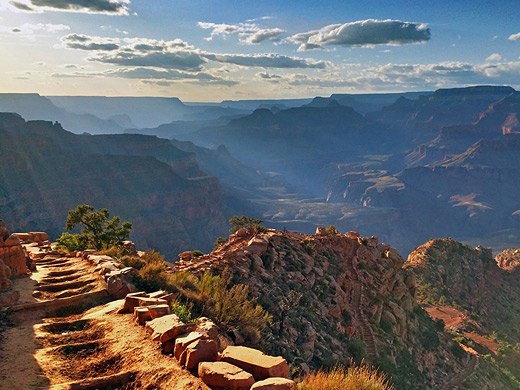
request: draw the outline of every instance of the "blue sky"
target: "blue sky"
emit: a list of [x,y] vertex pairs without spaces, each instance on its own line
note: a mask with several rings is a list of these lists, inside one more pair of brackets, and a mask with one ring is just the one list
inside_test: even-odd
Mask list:
[[225,99],[280,98],[326,96],[332,93],[357,93],[424,90],[481,84],[504,84],[520,88],[520,5],[515,1],[305,1],[101,0],[90,0],[86,9],[82,0],[0,0],[0,48],[2,55],[0,92],[37,92],[44,95],[174,96],[186,101],[217,101]]

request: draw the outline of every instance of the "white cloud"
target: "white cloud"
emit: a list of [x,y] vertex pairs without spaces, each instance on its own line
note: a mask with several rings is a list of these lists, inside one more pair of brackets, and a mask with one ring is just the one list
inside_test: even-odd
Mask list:
[[503,58],[500,54],[496,53],[493,53],[485,59],[486,61],[490,62],[495,61],[499,61],[503,60]]
[[337,45],[347,47],[372,47],[375,45],[401,45],[427,42],[430,38],[430,30],[426,24],[420,23],[404,22],[397,20],[384,20],[369,19],[349,23],[328,25],[320,29],[297,34],[290,37],[289,40],[300,45],[298,49],[300,51],[316,49],[323,49],[323,46],[330,45]]
[[62,24],[44,24],[42,23],[36,24],[25,23],[17,27],[0,26],[0,31],[18,35],[34,35],[38,32],[44,32],[55,33],[61,31],[69,30],[70,28],[69,26]]
[[510,35],[508,39],[511,40],[520,40],[520,32],[515,34]]
[[217,36],[221,36],[225,38],[232,34],[237,34],[241,43],[248,44],[257,44],[266,41],[278,41],[280,37],[285,31],[279,28],[262,28],[258,25],[253,23],[222,24],[203,22],[198,22],[198,26],[204,29],[210,29],[211,31],[210,37],[204,39],[211,40]]

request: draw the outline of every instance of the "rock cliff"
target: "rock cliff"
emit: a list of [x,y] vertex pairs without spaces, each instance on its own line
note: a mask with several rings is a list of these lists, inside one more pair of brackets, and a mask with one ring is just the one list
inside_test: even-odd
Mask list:
[[200,273],[208,271],[220,273],[227,269],[231,271],[235,282],[249,285],[251,293],[274,318],[269,330],[264,336],[265,348],[268,353],[285,356],[292,365],[306,372],[309,368],[330,367],[337,363],[363,359],[377,365],[390,374],[400,389],[437,388],[461,367],[462,361],[453,355],[451,341],[437,330],[432,320],[418,305],[415,299],[416,287],[414,275],[402,267],[404,261],[395,249],[386,244],[380,244],[376,237],[362,237],[357,233],[329,234],[321,228],[315,236],[296,233],[271,232],[255,234],[251,231],[239,231],[230,237],[230,241],[211,254],[191,259],[184,259],[173,265],[173,271]]

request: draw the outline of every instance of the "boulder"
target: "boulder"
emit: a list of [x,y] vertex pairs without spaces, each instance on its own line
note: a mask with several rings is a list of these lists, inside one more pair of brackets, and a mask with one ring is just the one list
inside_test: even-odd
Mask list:
[[135,307],[134,310],[134,317],[136,322],[140,325],[145,325],[146,322],[151,320],[152,318],[148,309],[148,307]]
[[181,356],[184,351],[188,345],[192,343],[205,337],[202,333],[196,331],[181,335],[175,340],[174,351],[174,356],[180,363]]
[[224,362],[203,362],[199,364],[198,370],[198,374],[202,381],[209,386],[216,388],[243,390],[250,389],[255,381],[251,374],[234,365]]
[[206,340],[200,339],[188,345],[183,353],[186,354],[186,358],[185,365],[186,369],[191,370],[197,369],[199,363],[204,362],[212,362],[217,361],[219,356],[217,343],[213,340]]
[[199,332],[204,334],[206,338],[211,339],[218,341],[218,333],[219,329],[218,327],[213,321],[208,318],[204,317],[200,317],[197,326],[196,330]]
[[251,373],[257,381],[273,377],[289,378],[289,372],[287,363],[285,359],[281,357],[277,357],[269,356],[258,350],[241,346],[229,346],[223,351],[221,360],[237,366]]
[[252,386],[250,390],[296,390],[297,386],[295,382],[291,380],[284,378],[269,378],[264,380],[257,382]]
[[237,230],[236,235],[236,236],[240,237],[244,237],[248,235],[247,230],[245,228],[241,228]]
[[144,292],[136,292],[134,293],[130,293],[126,295],[123,305],[118,311],[118,314],[128,313],[131,312],[133,313],[135,307],[139,306],[139,298],[146,297],[149,295]]
[[147,322],[146,327],[149,332],[152,333],[152,339],[155,341],[159,341],[163,343],[174,339],[181,334],[193,331],[197,326],[194,324],[185,324],[181,321],[177,315],[173,314],[169,314],[162,317],[157,318],[151,321]]
[[154,319],[170,314],[170,308],[168,304],[158,304],[160,305],[155,305],[147,306],[148,311],[150,314],[151,319]]
[[326,236],[327,234],[326,229],[324,227],[320,226],[319,225],[316,229],[315,235],[316,234],[318,236]]

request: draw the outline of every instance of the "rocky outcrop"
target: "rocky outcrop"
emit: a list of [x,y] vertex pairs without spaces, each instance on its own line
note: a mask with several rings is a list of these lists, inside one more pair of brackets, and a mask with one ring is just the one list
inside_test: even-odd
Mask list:
[[510,248],[498,254],[495,258],[495,260],[500,268],[509,271],[513,271],[517,269],[520,265],[520,249]]
[[15,276],[24,274],[28,271],[27,264],[27,259],[19,238],[15,234],[11,235],[9,233],[4,222],[0,219],[0,259],[5,266],[9,267],[11,275]]
[[[363,237],[357,232],[330,234],[320,227],[315,235],[269,231],[265,233],[234,233],[228,242],[210,254],[175,263],[172,270],[191,272],[199,275],[208,271],[221,274],[226,268],[233,274],[232,279],[248,285],[251,293],[274,318],[266,338],[272,342],[265,352],[286,357],[289,363],[305,372],[312,368],[332,366],[337,362],[365,359],[373,364],[378,364],[383,357],[392,356],[392,361],[385,368],[402,388],[427,388],[435,388],[454,367],[446,362],[454,363],[449,340],[438,334],[431,319],[420,309],[415,299],[416,290],[415,277],[403,268],[404,260],[395,249],[384,243],[379,243],[377,237]],[[406,378],[399,368],[406,364],[408,368]],[[224,352],[221,359],[227,361]],[[236,366],[246,368],[233,361]]]

